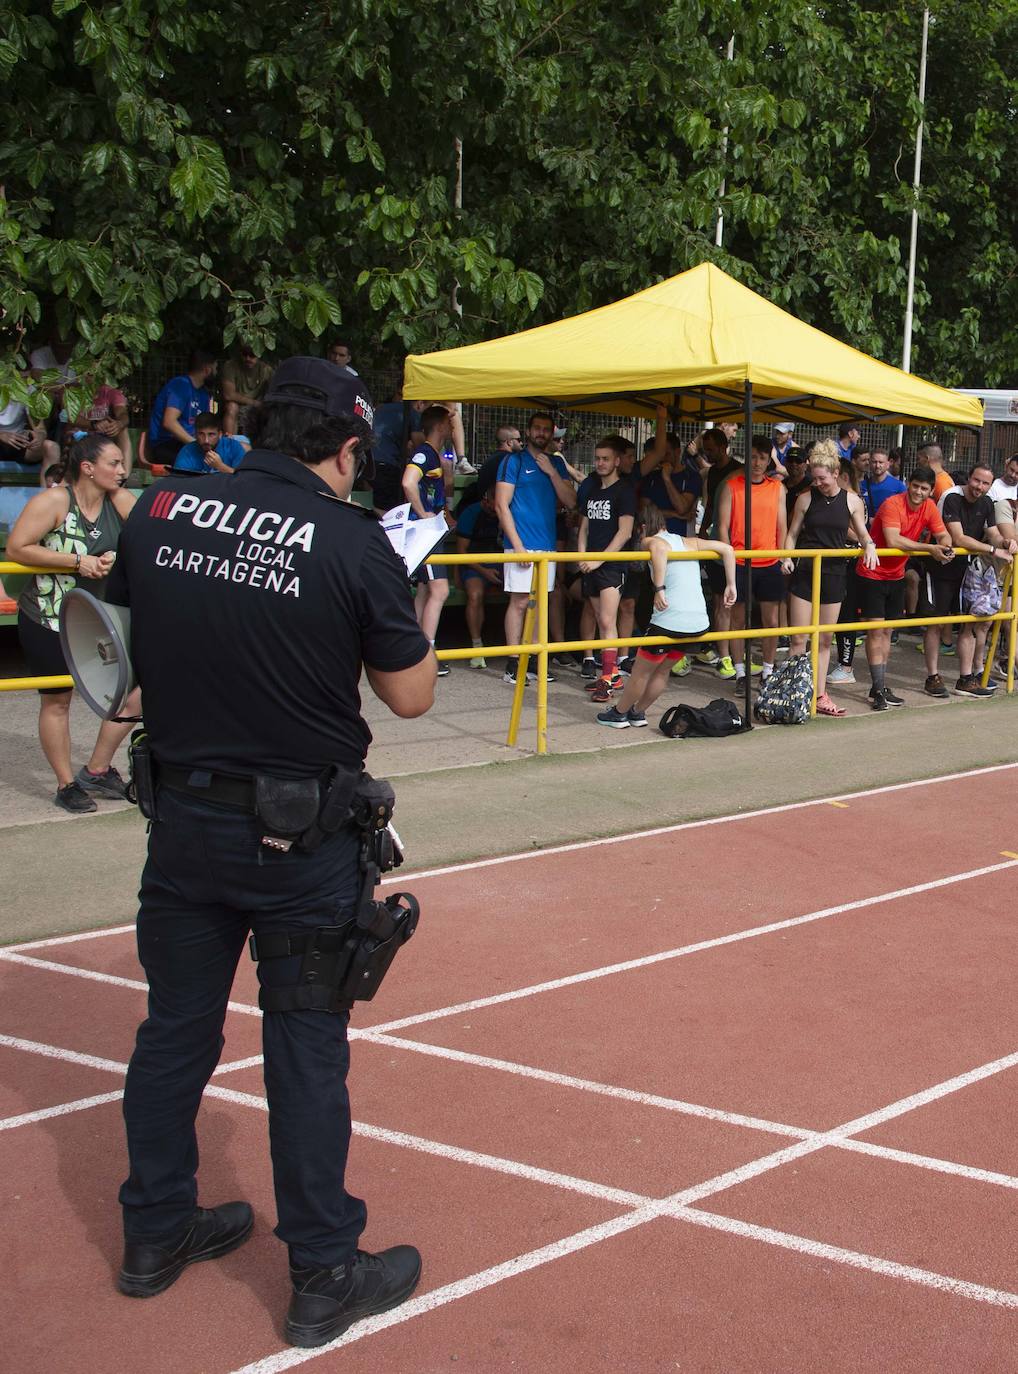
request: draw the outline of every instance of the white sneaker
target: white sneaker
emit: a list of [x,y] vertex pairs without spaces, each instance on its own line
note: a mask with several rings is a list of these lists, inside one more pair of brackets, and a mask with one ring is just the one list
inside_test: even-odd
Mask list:
[[486,669],[486,661],[484,657],[480,655],[476,655],[469,660],[469,665],[471,669],[481,670]]
[[856,681],[852,668],[838,665],[828,672],[826,680],[828,684],[854,684]]
[[468,459],[464,456],[460,456],[455,463],[455,473],[462,475],[475,475],[477,471],[476,467],[470,463]]

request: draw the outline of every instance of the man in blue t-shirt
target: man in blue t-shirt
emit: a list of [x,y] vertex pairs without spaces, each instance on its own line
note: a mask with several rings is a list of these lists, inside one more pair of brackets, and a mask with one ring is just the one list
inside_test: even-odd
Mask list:
[[[537,412],[528,419],[526,445],[520,452],[508,454],[500,463],[495,490],[495,504],[507,552],[550,551],[556,549],[556,514],[560,504],[570,511],[576,505],[576,494],[563,459],[558,455],[549,458],[547,450],[553,439],[555,426],[553,417],[545,412]],[[504,585],[509,597],[505,618],[506,644],[519,643],[534,569],[530,562],[504,564]],[[518,660],[508,659],[504,681],[515,683]],[[554,587],[555,564],[548,564],[548,591]]]
[[213,471],[232,472],[239,466],[248,450],[246,446],[235,437],[222,434],[220,418],[210,413],[199,414],[195,422],[196,439],[178,450],[173,470],[206,474]]
[[153,405],[147,435],[147,462],[173,465],[180,448],[194,440],[196,421],[199,415],[211,410],[212,398],[206,386],[216,372],[217,362],[212,354],[198,350],[191,354],[187,373],[169,380],[160,390]]
[[864,502],[867,523],[871,523],[881,506],[890,496],[903,493],[907,490],[906,484],[889,472],[889,456],[886,450],[881,448],[874,448],[870,453],[868,473],[860,482],[860,494]]

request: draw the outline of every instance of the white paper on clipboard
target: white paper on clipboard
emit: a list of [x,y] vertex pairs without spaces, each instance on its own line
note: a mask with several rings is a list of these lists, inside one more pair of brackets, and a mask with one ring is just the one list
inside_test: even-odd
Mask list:
[[382,521],[382,527],[394,549],[404,560],[408,574],[413,574],[445,536],[449,528],[445,519],[441,514],[418,520],[410,520],[410,507],[408,502],[387,512]]

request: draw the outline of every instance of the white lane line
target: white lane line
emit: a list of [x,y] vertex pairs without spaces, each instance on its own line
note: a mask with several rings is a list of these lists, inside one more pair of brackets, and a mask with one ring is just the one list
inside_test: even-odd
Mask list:
[[[127,978],[77,966],[20,954],[10,949],[0,949],[0,961],[81,978],[87,980],[147,992],[148,984],[143,980]],[[256,1006],[231,1000],[227,1004],[228,1010],[261,1017],[261,1010]]]
[[648,1106],[721,1123],[794,1138],[798,1140],[808,1138],[819,1133],[807,1129],[626,1088],[458,1050],[365,1030],[359,1037],[361,1041],[381,1047],[393,1047],[480,1068],[493,1070],[632,1103]]
[[[816,806],[828,805],[833,801],[846,801],[957,781],[1018,768],[1018,763],[1003,763],[842,794],[698,820],[589,840],[413,872],[409,871],[383,879],[382,885],[398,886],[411,880],[415,881],[509,863],[530,860],[674,833],[686,830],[753,819]],[[22,942],[0,947],[0,955],[6,950],[27,950],[128,932],[135,930],[134,923],[29,942]]]
[[135,923],[128,924],[77,933],[18,943],[13,945],[0,947],[0,949],[15,949],[20,952],[45,948],[56,947],[67,944],[135,931]]
[[964,1178],[975,1182],[986,1183],[1018,1191],[1018,1177],[952,1161],[854,1139],[845,1139],[832,1142],[835,1148],[910,1166]]
[[285,1348],[235,1370],[233,1374],[279,1374],[396,1326],[401,1325],[446,1305],[607,1240],[666,1215],[673,1219],[800,1253],[812,1259],[825,1260],[951,1295],[1008,1309],[1018,1308],[1018,1295],[804,1237],[694,1209],[654,1202],[607,1222],[590,1227],[565,1238],[426,1293],[384,1314],[359,1322],[335,1342],[312,1350]]
[[687,1206],[747,1182],[767,1172],[889,1121],[1018,1065],[1018,1053],[1012,1053],[915,1093],[813,1137],[723,1173],[674,1195],[672,1202]]
[[0,1046],[19,1050],[37,1055],[104,1071],[120,1074],[126,1073],[127,1063],[99,1057],[48,1044],[6,1035],[0,1033]]
[[862,1140],[833,1138],[821,1131],[756,1117],[550,1071],[395,1036],[365,1032],[360,1037],[364,1042],[383,1048],[396,1048],[471,1066],[501,1072],[558,1086],[728,1125],[803,1140],[824,1138],[825,1144],[834,1148],[1012,1189],[1018,1189],[1018,1177],[977,1167]]
[[829,1261],[929,1288],[951,1295],[1012,1310],[1018,1308],[1018,1294],[1005,1290],[998,1290],[935,1272],[835,1246],[819,1241],[688,1207],[678,1207],[668,1213],[677,1219],[710,1229],[794,1251],[813,1258]]
[[122,1090],[111,1092],[60,1104],[0,1120],[0,1132],[25,1125],[31,1125],[50,1118],[62,1116],[120,1100],[123,1095]]
[[239,1368],[234,1374],[277,1374],[440,1308],[452,1302],[462,1299],[644,1224],[658,1215],[657,1205],[653,1204],[602,1223],[598,1224],[440,1287],[411,1300],[390,1312],[359,1322],[338,1340],[313,1350],[288,1348]]
[[386,1033],[544,993],[630,971],[823,920],[830,917],[894,901],[1018,867],[1018,860],[1009,860],[865,898],[821,909],[807,914],[738,931],[664,951],[485,997],[364,1027],[364,1032]]
[[649,829],[559,845],[413,872],[402,873],[382,879],[382,884],[399,886],[414,881],[569,853],[677,833],[688,830],[759,818],[807,808],[828,805],[835,801],[847,801],[977,777],[1018,768],[1018,763],[1005,763],[938,776],[825,797],[679,823]]

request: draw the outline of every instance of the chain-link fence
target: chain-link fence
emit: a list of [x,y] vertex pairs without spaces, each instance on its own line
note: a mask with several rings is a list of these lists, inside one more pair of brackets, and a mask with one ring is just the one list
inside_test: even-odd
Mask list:
[[[594,447],[598,437],[608,433],[620,433],[640,446],[653,432],[653,424],[628,417],[596,412],[570,411],[562,414],[561,423],[567,427],[565,450],[572,464],[583,472],[592,468]],[[133,426],[145,425],[151,404],[165,380],[186,370],[186,353],[152,351],[124,384]],[[462,411],[468,457],[477,465],[497,447],[495,432],[502,425],[524,426],[532,409],[499,404],[485,405],[465,404]],[[902,473],[907,474],[915,463],[916,448],[930,439],[942,444],[948,469],[966,470],[975,461],[977,441],[975,433],[934,426],[904,429]],[[1002,473],[1004,462],[1018,442],[1009,436],[1009,426],[990,426],[990,440],[983,445],[983,461],[989,462],[997,474]],[[401,384],[399,369],[364,369],[363,376],[376,405],[390,399]],[[889,450],[897,444],[897,428],[859,421],[863,450],[876,445]],[[836,434],[836,426],[820,426],[797,422],[794,436],[799,444]],[[682,422],[676,430],[684,440],[693,439],[702,427],[695,422]],[[731,448],[736,456],[744,457],[745,447],[741,424]],[[759,432],[769,432],[770,424],[760,423]],[[454,396],[435,399],[456,400]]]

